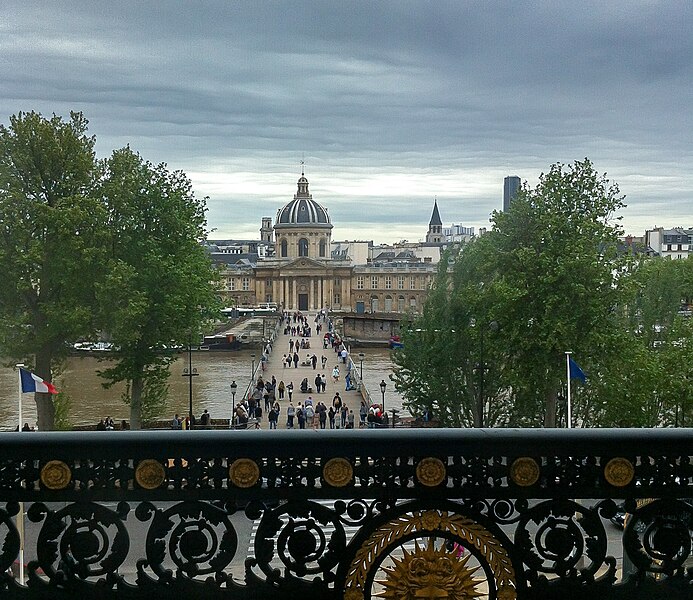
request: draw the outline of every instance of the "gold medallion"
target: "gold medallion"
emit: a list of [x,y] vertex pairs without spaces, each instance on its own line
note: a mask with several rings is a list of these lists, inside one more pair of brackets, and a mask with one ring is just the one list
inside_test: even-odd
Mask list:
[[633,479],[635,470],[633,464],[626,458],[617,457],[610,459],[604,468],[604,475],[607,482],[614,487],[624,487],[631,483]]
[[510,477],[515,484],[522,487],[528,487],[533,485],[538,481],[540,474],[540,468],[535,459],[528,457],[520,457],[513,462],[510,468]]
[[258,481],[260,477],[260,469],[256,462],[250,459],[242,458],[234,461],[229,468],[229,478],[232,484],[240,488],[249,488],[255,485]]
[[446,478],[446,470],[445,466],[441,460],[437,458],[428,457],[421,460],[416,467],[416,477],[421,484],[428,487],[434,487],[440,485]]
[[40,480],[45,487],[51,490],[61,490],[66,488],[69,484],[72,478],[71,470],[65,462],[57,460],[52,460],[47,463],[41,468],[40,475]]
[[341,458],[332,458],[323,466],[323,478],[328,485],[339,488],[347,486],[353,480],[353,468],[351,464],[347,459]]
[[139,462],[135,471],[135,479],[138,485],[143,489],[152,490],[158,488],[164,483],[166,476],[164,467],[159,461],[152,459],[146,459]]

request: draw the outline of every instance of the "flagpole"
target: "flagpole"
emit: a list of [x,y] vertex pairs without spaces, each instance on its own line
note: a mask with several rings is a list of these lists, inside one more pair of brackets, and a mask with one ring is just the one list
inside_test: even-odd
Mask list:
[[[19,555],[19,579],[20,585],[24,585],[25,581],[24,566],[24,503],[20,501],[19,504],[19,511],[16,518],[17,528],[20,542]],[[23,363],[16,364],[18,376],[18,426],[17,430],[21,435],[22,429],[22,384],[21,369],[26,367]]]
[[570,363],[570,355],[573,353],[570,351],[565,351],[566,359],[566,363],[567,385],[567,428],[570,429],[572,428],[572,413],[571,390]]

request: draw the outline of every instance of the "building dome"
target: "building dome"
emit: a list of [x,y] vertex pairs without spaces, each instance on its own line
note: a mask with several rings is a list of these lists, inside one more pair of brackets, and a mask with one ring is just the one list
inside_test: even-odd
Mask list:
[[298,189],[292,200],[277,212],[276,225],[329,225],[331,226],[329,216],[326,209],[317,202],[313,200],[311,195],[308,190],[308,179],[302,174],[298,181]]

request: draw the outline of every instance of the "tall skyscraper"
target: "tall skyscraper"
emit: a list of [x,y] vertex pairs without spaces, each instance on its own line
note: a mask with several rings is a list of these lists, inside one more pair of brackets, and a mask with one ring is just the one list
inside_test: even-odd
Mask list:
[[521,183],[520,177],[516,176],[506,176],[504,179],[503,208],[504,212],[508,210],[512,201],[515,197],[520,189]]

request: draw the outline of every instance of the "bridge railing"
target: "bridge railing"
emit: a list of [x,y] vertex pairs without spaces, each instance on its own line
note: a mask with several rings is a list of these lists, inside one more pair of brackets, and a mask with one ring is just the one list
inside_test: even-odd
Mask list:
[[[451,430],[377,430],[325,431],[317,438],[313,431],[234,432],[212,431],[178,432],[8,433],[0,435],[0,573],[0,598],[303,598],[340,599],[429,597],[510,599],[609,598],[690,600],[693,581],[690,565],[693,507],[685,500],[693,497],[693,430]],[[28,580],[24,585],[9,573],[19,554],[21,529],[24,533]],[[622,538],[607,520],[616,516],[621,499],[628,514]],[[26,511],[24,528],[14,521]]]

